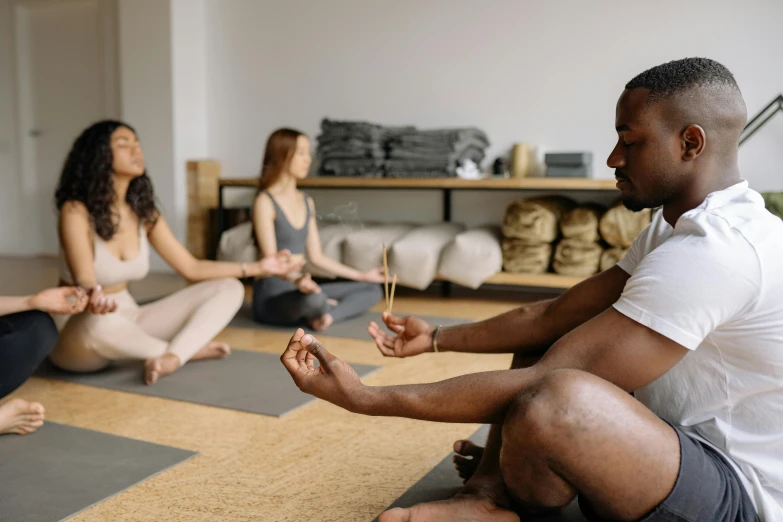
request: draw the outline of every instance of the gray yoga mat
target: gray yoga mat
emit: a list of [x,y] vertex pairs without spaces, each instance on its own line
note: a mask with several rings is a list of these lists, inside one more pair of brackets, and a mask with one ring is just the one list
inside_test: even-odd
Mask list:
[[0,438],[0,522],[53,522],[66,519],[192,457],[198,453],[60,424],[47,422],[33,434],[23,436],[7,435]]
[[[421,503],[445,500],[453,497],[462,486],[462,479],[459,478],[452,459],[455,454],[452,452],[433,469],[415,484],[386,509],[401,507],[405,508]],[[556,522],[585,522],[576,500],[559,514],[542,517],[525,517],[525,521]],[[489,426],[484,426],[474,433],[470,438],[474,443],[483,446],[489,433]]]
[[[382,325],[381,312],[368,312],[358,316],[332,325],[325,332],[314,332],[306,326],[302,326],[306,333],[311,333],[315,335],[363,340],[372,340],[367,330],[370,320]],[[282,326],[266,324],[261,324],[253,320],[250,305],[246,303],[228,325],[232,327],[259,329],[280,332],[293,333],[297,327],[293,326]],[[449,326],[472,322],[467,319],[463,319],[444,317],[425,316],[415,315],[419,318],[431,324]]]
[[[280,355],[242,350],[233,350],[231,355],[224,359],[192,362],[185,365],[176,372],[161,379],[154,385],[148,386],[143,383],[143,363],[139,361],[113,366],[106,370],[91,374],[77,374],[60,371],[47,361],[35,372],[38,376],[103,388],[236,410],[272,416],[281,416],[316,399],[298,390],[292,379],[280,361]],[[362,379],[380,368],[376,366],[354,364],[353,367]]]

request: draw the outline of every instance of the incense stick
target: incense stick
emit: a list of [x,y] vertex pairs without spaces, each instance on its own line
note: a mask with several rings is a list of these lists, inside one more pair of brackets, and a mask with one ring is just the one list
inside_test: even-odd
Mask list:
[[397,274],[395,273],[393,277],[390,297],[388,311],[391,315],[392,309],[395,290],[396,286],[397,278]]
[[388,269],[387,256],[387,252],[385,244],[383,246],[383,257],[384,279],[384,291],[386,308],[387,312],[390,312],[389,285]]

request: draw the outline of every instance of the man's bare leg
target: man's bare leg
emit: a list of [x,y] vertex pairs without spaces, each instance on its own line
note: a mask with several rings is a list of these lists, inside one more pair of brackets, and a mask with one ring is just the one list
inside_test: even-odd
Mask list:
[[623,390],[593,375],[573,370],[558,370],[548,375],[517,398],[510,408],[502,428],[502,444],[497,448],[491,436],[478,470],[454,500],[389,511],[381,522],[437,522],[467,517],[476,522],[502,519],[495,513],[487,513],[487,501],[506,506],[512,497],[515,505],[556,509],[570,503],[578,492],[592,507],[599,516],[613,520],[637,520],[651,511],[669,495],[678,476],[680,461],[679,439],[675,431]]
[[[454,442],[454,450],[457,454],[453,458],[458,475],[463,479],[463,484],[467,482],[473,475],[478,467],[484,452],[484,447],[476,445],[472,441],[465,439]],[[516,353],[513,357],[510,369],[518,369],[532,366],[538,362],[546,349],[542,349],[540,354],[527,354]],[[491,431],[488,439],[493,436],[499,437],[501,432],[497,429],[494,433]]]

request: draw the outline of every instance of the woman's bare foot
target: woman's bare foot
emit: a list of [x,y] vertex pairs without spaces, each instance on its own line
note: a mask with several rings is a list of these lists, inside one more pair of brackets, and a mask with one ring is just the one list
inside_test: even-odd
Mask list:
[[454,451],[458,454],[453,457],[453,461],[460,477],[463,479],[463,484],[467,482],[474,474],[480,462],[484,452],[484,448],[475,444],[469,440],[459,440],[454,443]]
[[144,362],[144,378],[147,385],[155,384],[158,380],[160,378],[170,374],[180,368],[180,359],[174,354],[167,353],[162,356],[148,359]]
[[209,343],[199,350],[189,361],[213,359],[218,359],[227,357],[231,352],[230,346],[226,343],[216,342],[214,341]]
[[44,424],[44,407],[40,403],[30,402],[17,398],[8,401],[0,405],[0,434],[13,434],[24,435],[32,433]]
[[512,522],[520,522],[519,517],[512,512],[495,506],[492,502],[481,497],[458,495],[450,500],[416,505],[410,508],[396,508],[383,513],[379,518],[379,522]]
[[311,328],[316,331],[323,331],[329,328],[333,324],[334,320],[331,314],[327,313],[318,318],[313,320],[309,323]]

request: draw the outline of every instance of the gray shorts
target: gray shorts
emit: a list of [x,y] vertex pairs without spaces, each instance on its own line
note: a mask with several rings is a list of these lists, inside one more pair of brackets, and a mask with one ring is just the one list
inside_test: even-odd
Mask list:
[[[673,489],[667,498],[640,522],[759,522],[759,518],[741,481],[729,463],[712,448],[690,437],[678,428],[674,427],[680,440],[681,459],[679,473]],[[595,514],[590,505],[580,499],[580,508],[587,519],[591,521],[599,521],[603,520]]]

